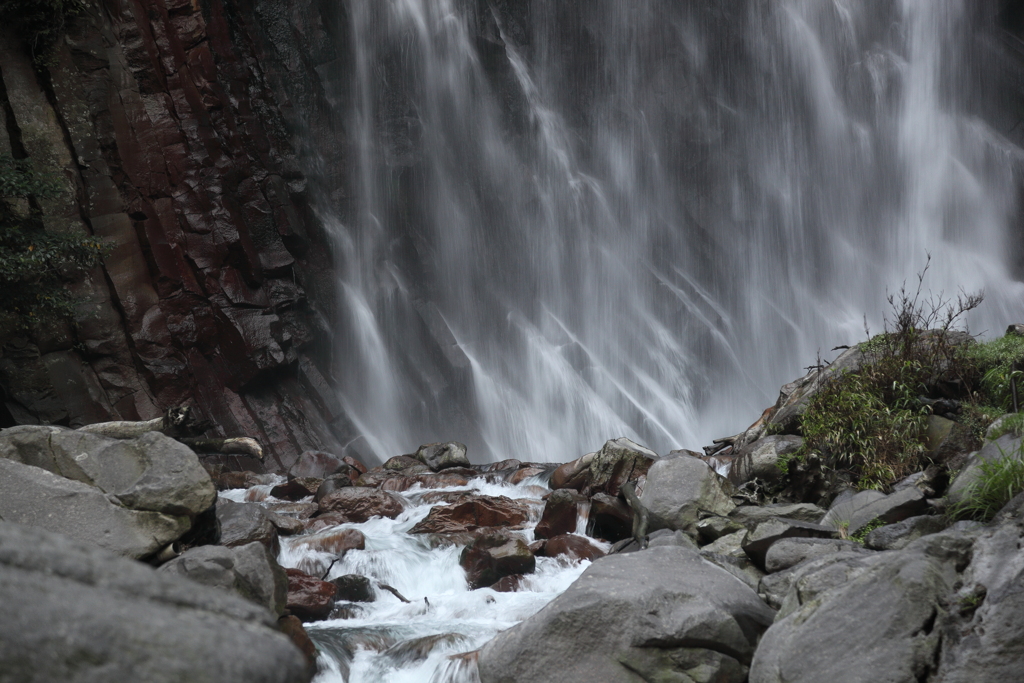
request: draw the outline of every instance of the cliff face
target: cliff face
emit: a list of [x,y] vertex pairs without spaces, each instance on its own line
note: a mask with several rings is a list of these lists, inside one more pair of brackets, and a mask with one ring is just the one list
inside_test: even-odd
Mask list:
[[[170,406],[189,404],[214,424],[211,434],[256,436],[266,446],[266,469],[284,469],[304,449],[345,450],[341,411],[328,380],[334,291],[331,252],[325,232],[313,212],[293,133],[304,128],[304,138],[335,151],[322,175],[335,182],[345,149],[314,71],[336,59],[325,27],[337,22],[314,3],[204,0],[105,0],[71,23],[50,68],[36,72],[21,37],[8,30],[0,35],[0,152],[28,159],[37,167],[59,170],[63,192],[41,204],[46,229],[88,232],[104,238],[112,249],[102,265],[73,287],[80,304],[73,321],[25,333],[0,329],[0,427],[18,423],[80,424],[111,419],[150,419]],[[258,463],[234,463],[258,470]]]

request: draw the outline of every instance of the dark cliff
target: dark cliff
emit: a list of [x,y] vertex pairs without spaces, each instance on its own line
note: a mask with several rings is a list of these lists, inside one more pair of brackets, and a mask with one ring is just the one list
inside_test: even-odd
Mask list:
[[72,287],[79,303],[73,321],[23,331],[0,328],[0,427],[20,423],[82,424],[113,419],[150,419],[172,405],[189,404],[214,425],[210,434],[255,436],[268,449],[267,469],[283,469],[304,449],[343,451],[347,432],[330,381],[330,338],[334,306],[332,256],[326,232],[314,213],[297,132],[314,146],[332,149],[321,176],[338,182],[345,146],[314,71],[337,59],[324,26],[338,24],[314,3],[204,0],[106,0],[70,22],[49,67],[34,69],[28,46],[9,26],[0,35],[0,152],[60,173],[61,193],[40,205],[45,229],[95,234],[111,247],[102,265]]

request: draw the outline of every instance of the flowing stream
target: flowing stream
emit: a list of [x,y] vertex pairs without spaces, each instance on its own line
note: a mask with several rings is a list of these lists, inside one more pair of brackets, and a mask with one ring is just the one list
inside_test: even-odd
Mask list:
[[[569,587],[590,563],[559,558],[537,557],[536,572],[526,575],[515,592],[500,592],[487,588],[470,591],[459,558],[463,545],[432,545],[430,536],[406,533],[438,503],[422,502],[434,490],[416,487],[400,494],[408,508],[394,520],[376,516],[363,523],[346,523],[301,536],[281,537],[280,565],[330,579],[355,573],[395,588],[408,602],[375,585],[375,602],[337,603],[333,619],[305,624],[307,631],[318,647],[320,672],[313,683],[476,683],[475,659],[452,656],[477,650],[493,636],[530,616]],[[540,477],[533,477],[517,485],[487,482],[485,478],[472,479],[467,486],[442,489],[448,495],[463,491],[493,497],[502,496],[529,504],[530,520],[519,533],[527,544],[534,541],[533,532],[543,509],[542,496],[550,492]],[[366,536],[365,550],[348,550],[339,561],[336,553],[315,549],[315,537],[332,534],[342,529],[357,529]],[[260,486],[254,494],[241,489],[223,492],[221,496],[239,502],[254,500],[269,506],[282,502],[266,495],[272,486]],[[587,518],[583,513],[577,521],[578,533],[586,530]],[[606,551],[609,546],[593,539],[588,541]]]

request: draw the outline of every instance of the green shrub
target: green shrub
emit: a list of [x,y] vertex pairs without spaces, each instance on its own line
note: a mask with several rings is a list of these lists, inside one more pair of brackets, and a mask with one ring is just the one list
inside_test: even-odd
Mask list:
[[1021,436],[1024,432],[1024,413],[1016,413],[1014,414],[1007,414],[990,437],[991,440],[995,440],[1007,434],[1012,434],[1016,436]]
[[968,351],[968,359],[973,365],[972,371],[981,381],[976,381],[981,398],[987,403],[1001,409],[1005,412],[1012,409],[1011,377],[1015,378],[1020,392],[1019,399],[1024,403],[1024,375],[1019,368],[1024,368],[1024,337],[1013,335],[1007,335],[988,342],[973,345]]
[[973,519],[979,521],[990,521],[1013,497],[1024,491],[1024,463],[1019,448],[1017,453],[1004,456],[996,460],[983,461],[980,465],[980,472],[976,481],[967,488],[960,502],[950,508],[947,514],[954,519]]
[[[25,162],[0,155],[0,292],[0,311],[13,316],[15,326],[24,326],[38,319],[66,316],[72,312],[74,302],[64,283],[99,263],[105,251],[104,245],[95,237],[75,234],[46,232],[42,228],[38,213],[31,202],[25,200],[50,196],[61,186],[54,176],[33,172]],[[20,199],[21,207],[15,206]]]

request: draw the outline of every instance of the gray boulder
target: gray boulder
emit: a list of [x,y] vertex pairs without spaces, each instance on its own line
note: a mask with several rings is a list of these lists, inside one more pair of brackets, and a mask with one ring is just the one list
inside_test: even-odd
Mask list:
[[782,518],[774,518],[761,523],[752,531],[748,532],[742,543],[743,550],[758,567],[765,568],[767,551],[777,542],[789,538],[832,538],[835,534],[834,530],[828,527],[801,521]]
[[201,546],[187,550],[183,554],[161,566],[158,571],[179,575],[201,584],[234,592],[249,600],[265,607],[278,616],[284,613],[288,587],[288,579],[284,570],[261,543],[255,542],[233,548],[218,546]]
[[153,683],[304,683],[311,677],[302,653],[276,628],[276,618],[264,608],[222,590],[206,587],[109,553],[94,546],[39,529],[6,523],[0,525],[0,677],[5,681],[61,681],[65,683],[92,683],[98,681],[143,681]]
[[862,553],[867,552],[861,545],[853,541],[833,539],[811,538],[785,538],[773,544],[768,550],[765,557],[765,570],[769,573],[774,573],[787,569],[807,560],[813,559],[840,552]]
[[216,499],[216,490],[210,477],[191,448],[158,432],[150,432],[134,439],[115,439],[53,426],[19,426],[0,431],[0,457],[41,468],[70,479],[92,485],[109,494],[129,508],[193,517],[208,509]]
[[762,522],[774,518],[783,518],[818,524],[826,514],[825,510],[815,505],[808,503],[788,504],[782,503],[761,506],[745,505],[737,507],[730,513],[729,518],[741,524],[748,529],[752,529]]
[[877,519],[887,524],[895,523],[913,516],[921,515],[928,510],[925,493],[915,486],[910,486],[887,495],[876,490],[864,490],[853,495],[841,496],[836,500],[820,524],[844,531],[848,535],[855,534],[868,524]]
[[276,557],[280,549],[278,532],[267,512],[261,505],[254,503],[238,503],[225,499],[219,499],[216,512],[220,530],[220,544],[229,547],[241,546],[254,542],[261,542]]
[[657,461],[650,467],[640,501],[655,517],[661,519],[669,528],[681,530],[696,536],[696,526],[701,512],[726,516],[736,507],[725,488],[729,484],[701,460],[688,455]]
[[740,449],[738,456],[733,460],[728,475],[729,481],[738,486],[756,478],[768,482],[777,482],[782,480],[782,472],[778,464],[780,457],[793,454],[803,446],[803,437],[791,435],[774,435],[762,438]]
[[445,469],[457,467],[472,467],[467,455],[467,447],[463,444],[455,442],[427,444],[420,446],[413,457],[428,466],[431,470],[436,472]]
[[540,683],[570,681],[600,681],[604,683],[634,683],[641,680],[742,683],[761,632],[772,622],[774,614],[747,585],[727,571],[703,559],[697,552],[682,547],[658,547],[639,552],[605,557],[595,562],[570,588],[529,619],[500,634],[482,648],[479,655],[480,680],[484,683]]
[[947,522],[943,517],[923,515],[909,518],[895,524],[883,526],[869,532],[864,540],[865,546],[874,550],[898,550],[903,548],[913,541],[923,536],[934,533],[938,533],[946,528]]
[[[783,604],[778,621],[764,634],[750,670],[750,683],[859,683],[863,681],[924,681],[934,664],[940,640],[935,620],[957,580],[957,568],[967,563],[972,545],[967,538],[939,534],[921,539],[903,551],[831,563],[815,572],[806,572],[794,585]],[[857,571],[836,572],[859,562]],[[825,579],[815,584],[816,576]]]
[[123,506],[114,498],[93,486],[57,475],[43,469],[0,457],[0,518],[7,521],[31,526],[66,535],[81,541],[92,543],[109,551],[132,558],[141,558],[152,554],[176,540],[190,528],[191,523],[188,517],[167,515],[159,512],[133,510]]

